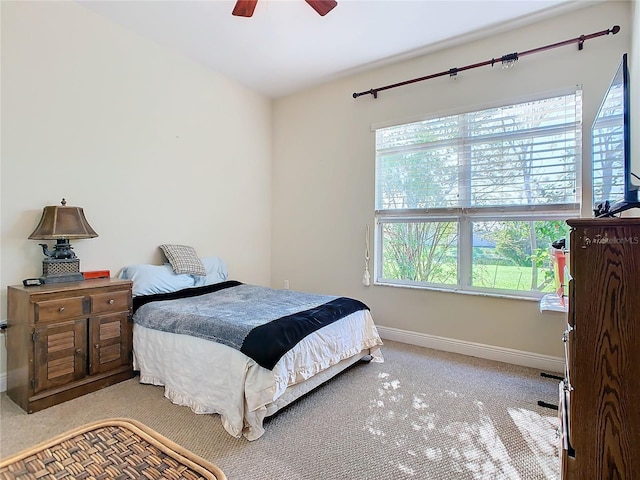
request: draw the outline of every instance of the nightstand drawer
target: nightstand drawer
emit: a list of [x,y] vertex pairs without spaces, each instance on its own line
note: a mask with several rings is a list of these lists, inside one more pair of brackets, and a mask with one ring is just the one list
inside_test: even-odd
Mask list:
[[121,291],[117,291],[91,295],[92,308],[91,309],[92,314],[128,311],[129,307],[129,290],[123,290]]
[[79,296],[77,297],[61,298],[53,300],[39,301],[35,303],[35,323],[57,321],[83,316],[87,313],[83,307],[83,301],[85,297]]

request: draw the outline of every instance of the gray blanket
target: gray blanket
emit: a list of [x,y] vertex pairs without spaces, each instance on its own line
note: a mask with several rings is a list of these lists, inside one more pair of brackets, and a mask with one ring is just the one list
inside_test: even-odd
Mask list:
[[240,350],[244,340],[251,330],[274,320],[318,307],[338,298],[334,296],[303,293],[291,290],[278,290],[259,286],[243,284],[194,297],[150,302],[140,307],[134,315],[135,323],[145,327],[173,333],[189,335],[221,343],[233,348]]

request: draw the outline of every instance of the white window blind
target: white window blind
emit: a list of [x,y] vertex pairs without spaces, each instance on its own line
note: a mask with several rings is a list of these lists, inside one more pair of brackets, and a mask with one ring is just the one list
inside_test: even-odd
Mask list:
[[403,210],[449,209],[518,206],[534,210],[540,206],[571,204],[574,209],[579,202],[579,159],[581,150],[581,90],[577,89],[574,93],[522,103],[383,128],[376,129],[376,209],[379,213]]

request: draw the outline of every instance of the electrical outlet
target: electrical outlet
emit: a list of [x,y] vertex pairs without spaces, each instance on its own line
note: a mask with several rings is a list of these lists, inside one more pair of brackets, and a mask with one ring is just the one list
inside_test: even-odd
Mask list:
[[283,284],[283,288],[288,290],[289,288],[289,280],[284,280]]

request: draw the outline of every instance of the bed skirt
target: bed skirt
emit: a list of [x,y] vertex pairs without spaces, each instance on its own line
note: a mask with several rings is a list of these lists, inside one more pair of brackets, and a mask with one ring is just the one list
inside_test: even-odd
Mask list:
[[354,313],[306,337],[281,359],[273,370],[265,369],[239,351],[220,344],[195,337],[153,330],[134,324],[134,369],[140,372],[140,382],[164,387],[166,397],[176,404],[188,407],[197,414],[219,414],[225,430],[235,437],[243,436],[249,440],[255,440],[264,433],[263,419],[335,375],[366,355],[372,355],[372,361],[383,362],[380,347],[382,343],[368,310]]

